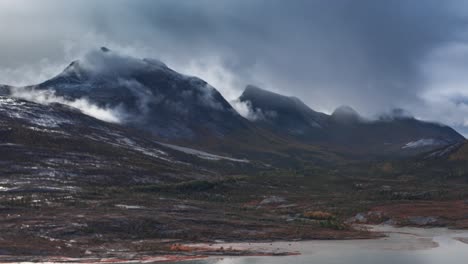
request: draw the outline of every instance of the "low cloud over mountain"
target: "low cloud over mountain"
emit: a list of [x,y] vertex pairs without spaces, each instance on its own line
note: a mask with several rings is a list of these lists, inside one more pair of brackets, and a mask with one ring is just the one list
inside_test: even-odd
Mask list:
[[467,40],[465,36],[468,14],[465,1],[458,0],[417,2],[400,0],[394,1],[357,1],[348,0],[326,1],[267,1],[263,0],[243,1],[217,1],[203,0],[194,2],[150,1],[70,1],[45,0],[41,2],[18,0],[0,2],[0,28],[4,27],[0,49],[0,83],[23,85],[40,82],[50,78],[72,60],[81,57],[91,48],[101,44],[137,57],[158,57],[177,71],[201,77],[215,87],[230,101],[238,97],[246,85],[252,83],[285,94],[298,97],[318,110],[331,113],[336,106],[350,104],[365,116],[395,108],[409,109],[416,117],[443,122],[463,129],[467,123],[468,107],[454,99],[465,96],[467,64]]

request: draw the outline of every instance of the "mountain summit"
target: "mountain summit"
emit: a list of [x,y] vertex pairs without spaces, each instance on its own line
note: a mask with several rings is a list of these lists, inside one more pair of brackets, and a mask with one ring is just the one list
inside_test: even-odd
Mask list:
[[358,122],[362,119],[358,113],[358,112],[353,109],[352,107],[345,105],[344,105],[335,109],[331,116],[331,119],[336,122],[343,123],[354,123]]
[[146,130],[165,138],[195,139],[201,136],[213,136],[221,138],[231,131],[244,127],[246,122],[230,105],[217,90],[204,81],[198,78],[181,74],[169,68],[166,64],[154,59],[140,59],[119,54],[105,47],[103,47],[87,54],[83,59],[72,62],[62,73],[55,77],[38,85],[28,87],[29,89],[54,91],[55,95],[71,100],[85,98],[96,105],[117,111],[123,123],[129,125]]
[[315,134],[319,133],[322,128],[327,117],[325,114],[317,112],[311,109],[299,99],[295,97],[290,97],[271,92],[251,85],[248,85],[241,96],[239,97],[239,101],[245,103],[249,106],[250,111],[259,118],[255,118],[256,122],[269,127],[280,133],[298,135],[296,136]]
[[271,92],[252,86],[248,86],[238,100],[247,104],[253,114],[262,117],[251,120],[256,124],[265,128],[303,143],[343,149],[350,151],[378,155],[421,152],[464,141],[464,137],[448,126],[417,120],[401,109],[394,110],[376,120],[367,120],[361,117],[358,112],[349,106],[340,106],[330,115],[314,111],[297,98],[285,96]]

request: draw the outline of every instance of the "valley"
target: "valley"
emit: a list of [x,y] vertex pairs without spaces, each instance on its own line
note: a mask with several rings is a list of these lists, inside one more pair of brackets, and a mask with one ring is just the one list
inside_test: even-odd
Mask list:
[[[81,182],[71,188],[69,183],[61,182],[63,188],[23,189],[14,187],[24,183],[11,181],[7,185],[3,183],[0,193],[1,222],[0,229],[2,236],[0,243],[5,260],[18,260],[51,256],[103,258],[137,258],[150,255],[195,256],[201,252],[188,252],[173,245],[197,242],[288,241],[317,239],[321,240],[338,239],[367,239],[381,236],[382,234],[356,228],[355,224],[389,224],[400,226],[467,228],[468,197],[466,178],[455,175],[447,181],[443,178],[434,177],[429,180],[422,180],[416,168],[395,169],[390,173],[387,164],[376,163],[372,165],[365,164],[344,165],[337,171],[314,168],[297,171],[281,169],[268,169],[252,173],[232,174],[228,173],[205,180],[183,180],[172,183],[92,184]],[[230,252],[208,252],[203,255],[234,254]],[[429,171],[421,170],[425,175],[430,176]]]
[[349,107],[339,107],[332,115],[316,112],[296,98],[277,94],[249,85],[239,100],[251,106],[257,117],[243,117],[212,87],[202,80],[177,73],[159,61],[123,56],[106,48],[91,52],[84,61],[75,61],[55,78],[38,85],[22,87],[0,86],[0,257],[0,261],[47,260],[51,258],[129,260],[161,255],[165,259],[196,258],[202,255],[253,255],[253,251],[186,249],[188,243],[297,241],[308,240],[347,240],[380,238],[385,234],[358,227],[364,224],[385,224],[397,226],[468,228],[468,150],[464,137],[448,126],[419,120],[398,110],[374,120],[366,119]]

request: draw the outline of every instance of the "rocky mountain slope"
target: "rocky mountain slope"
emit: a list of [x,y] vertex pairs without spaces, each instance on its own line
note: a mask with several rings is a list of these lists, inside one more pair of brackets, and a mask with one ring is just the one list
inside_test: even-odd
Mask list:
[[239,115],[216,89],[197,77],[186,76],[171,69],[161,62],[153,59],[140,59],[123,55],[103,47],[89,53],[81,59],[73,62],[59,75],[38,85],[23,87],[0,86],[0,93],[40,103],[62,103],[78,108],[85,113],[95,116],[103,120],[148,132],[162,140],[189,146],[194,146],[219,153],[240,155],[245,154],[256,157],[269,156],[268,162],[272,162],[271,156],[279,152],[289,152],[304,157],[313,152],[312,156],[319,158],[326,153],[334,155],[338,153],[350,156],[357,155],[369,157],[383,155],[412,155],[463,141],[463,137],[451,128],[446,126],[422,121],[403,115],[391,115],[375,120],[366,120],[350,107],[346,106],[338,108],[330,115],[314,111],[297,98],[280,95],[252,86],[248,86],[238,100],[252,109],[248,120]]
[[254,86],[250,85],[246,87],[243,93],[239,98],[239,102],[247,103],[252,112],[252,116],[251,120],[260,125],[275,131],[281,132],[287,135],[292,135],[301,138],[309,138],[322,139],[326,136],[324,128],[327,124],[328,115],[317,112],[311,109],[296,97],[288,97],[264,90]]
[[61,104],[53,104],[45,105],[8,97],[0,96],[0,160],[2,165],[0,169],[0,191],[26,191],[30,189],[38,190],[42,188],[66,191],[85,185],[103,185],[148,184],[178,182],[186,180],[206,180],[214,176],[215,172],[201,165],[211,163],[248,163],[247,160],[221,156],[197,150],[159,142],[151,135],[102,121],[86,115],[75,109]]
[[161,62],[153,59],[139,59],[118,54],[102,46],[101,49],[89,53],[83,58],[72,63],[59,75],[40,84],[25,88],[40,91],[54,91],[55,95],[70,100],[85,98],[91,103],[113,111],[120,123],[148,131],[163,138],[196,140],[201,138],[210,136],[220,138],[233,131],[246,128],[246,122],[231,106],[216,89],[197,77],[187,76],[174,71]]
[[390,115],[383,116],[376,120],[367,120],[359,115],[355,110],[348,106],[342,106],[338,108],[330,115],[314,111],[297,98],[280,95],[252,86],[248,86],[238,100],[247,104],[251,109],[253,122],[263,127],[307,144],[323,145],[338,148],[353,153],[366,153],[374,155],[385,154],[415,154],[464,141],[464,137],[448,126],[418,120],[412,117],[400,114],[398,110]]

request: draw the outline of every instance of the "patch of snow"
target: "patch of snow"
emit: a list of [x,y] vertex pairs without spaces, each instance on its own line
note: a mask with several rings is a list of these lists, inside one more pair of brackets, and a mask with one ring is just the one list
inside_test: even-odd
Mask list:
[[280,204],[286,202],[286,199],[282,197],[278,196],[271,196],[266,198],[260,202],[260,205],[275,204]]
[[140,152],[148,156],[149,156],[157,158],[161,158],[163,156],[167,156],[167,153],[157,149],[150,149],[142,147],[139,145],[134,141],[128,138],[122,137],[117,139],[118,142],[138,152]]
[[189,148],[185,147],[178,146],[170,144],[158,142],[156,140],[156,143],[174,150],[182,152],[187,154],[194,155],[200,158],[210,160],[216,161],[223,160],[233,161],[236,162],[249,163],[249,160],[243,159],[239,159],[223,156],[213,154],[202,151]]
[[21,145],[13,143],[1,143],[0,146],[21,146]]
[[13,105],[20,106],[25,104],[26,103],[20,102],[18,101],[8,97],[0,97],[0,105]]
[[132,210],[139,209],[145,209],[145,207],[141,206],[132,205],[116,204],[115,207],[116,207],[124,209],[134,209]]
[[151,147],[151,145],[143,146],[144,143],[138,142],[126,137],[118,132],[106,130],[100,130],[105,133],[88,135],[83,136],[94,141],[103,142],[120,148],[124,148],[136,152],[138,152],[147,156],[173,163],[179,163],[179,162],[172,160],[167,153],[157,148]]
[[13,98],[7,97],[0,97],[0,113],[4,113],[7,117],[21,119],[29,123],[37,126],[46,127],[59,127],[60,124],[70,123],[70,121],[64,119],[46,112],[42,111],[38,111],[38,109],[29,103]]
[[434,152],[430,154],[426,157],[426,159],[436,157],[442,157],[454,151],[464,143],[460,142],[459,143],[453,144],[440,150]]
[[200,210],[200,208],[193,206],[181,204],[177,204],[179,205],[175,205],[172,207],[176,210]]
[[444,142],[440,140],[434,139],[428,138],[430,139],[420,139],[416,141],[413,141],[409,142],[402,147],[402,149],[411,148],[417,148],[429,146],[434,146],[443,145]]
[[54,130],[43,128],[34,127],[30,126],[31,127],[26,127],[29,129],[35,131],[46,133],[51,133],[60,134],[66,136],[71,136],[67,133],[62,131]]
[[5,186],[0,186],[0,192],[6,192],[11,190],[14,188],[3,187]]

